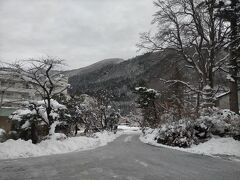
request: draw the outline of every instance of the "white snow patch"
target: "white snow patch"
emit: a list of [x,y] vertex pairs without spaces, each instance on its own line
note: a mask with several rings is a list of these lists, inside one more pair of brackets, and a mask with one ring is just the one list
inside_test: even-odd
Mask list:
[[21,117],[25,115],[32,114],[34,114],[34,112],[28,109],[21,109],[17,110],[11,115],[10,116],[11,119],[14,120],[20,121],[23,119]]
[[232,82],[235,82],[234,78],[229,74],[227,74],[226,79]]
[[27,121],[21,126],[22,129],[26,129],[30,127],[30,123],[31,122]]
[[125,125],[119,125],[118,128],[118,130],[123,131],[125,133],[140,133],[141,132],[139,127],[132,127]]
[[0,128],[0,136],[4,135],[6,133],[5,130]]

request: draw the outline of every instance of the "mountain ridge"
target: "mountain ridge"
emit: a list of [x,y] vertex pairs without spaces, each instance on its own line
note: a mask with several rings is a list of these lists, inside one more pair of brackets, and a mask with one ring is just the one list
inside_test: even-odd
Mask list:
[[122,62],[126,60],[119,58],[108,58],[97,62],[84,67],[79,68],[65,71],[62,73],[69,77],[71,77],[77,75],[86,73],[90,73],[98,69],[108,65],[111,64],[117,64]]

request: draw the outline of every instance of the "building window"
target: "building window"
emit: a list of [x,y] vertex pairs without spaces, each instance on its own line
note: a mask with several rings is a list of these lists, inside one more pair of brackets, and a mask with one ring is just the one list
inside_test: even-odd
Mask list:
[[8,87],[8,82],[4,81],[2,81],[1,84],[2,87]]

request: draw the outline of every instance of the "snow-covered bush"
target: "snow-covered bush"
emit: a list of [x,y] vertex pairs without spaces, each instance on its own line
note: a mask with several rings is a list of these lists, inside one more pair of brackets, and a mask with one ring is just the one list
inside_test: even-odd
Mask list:
[[179,122],[175,122],[169,123],[162,125],[159,129],[158,135],[155,137],[158,143],[164,144],[172,146],[185,147],[190,147],[193,143],[195,144],[197,143],[197,139],[194,136],[194,130],[193,126],[191,122],[186,120],[180,120]]
[[204,109],[199,113],[201,114],[199,118],[196,121],[195,126],[196,130],[198,127],[201,133],[201,130],[206,131],[214,135],[223,136],[231,136],[233,137],[240,134],[240,116],[235,113],[231,111],[226,109],[208,108],[209,109]]
[[85,127],[85,132],[88,132],[89,130],[96,131],[102,127],[101,120],[99,116],[99,109],[98,104],[95,98],[92,97],[88,95],[84,94],[80,96],[79,99],[80,100],[78,105],[77,108],[78,111],[82,121]]
[[96,99],[86,94],[81,94],[83,95],[73,97],[64,102],[65,107],[66,105],[67,111],[71,117],[68,123],[71,125],[75,132],[75,136],[77,134],[78,126],[85,128],[85,133],[89,132],[90,131],[99,131],[102,127],[103,126],[101,121],[100,108]]
[[6,134],[5,130],[0,128],[0,142],[2,142],[6,140]]
[[182,119],[178,121],[172,122],[170,121],[166,123],[161,125],[160,127],[155,130],[151,132],[150,130],[144,132],[145,136],[150,133],[154,132],[153,139],[159,143],[171,146],[185,147],[189,147],[193,144],[198,144],[206,141],[210,139],[212,135],[224,137],[233,137],[237,140],[240,135],[240,116],[234,113],[229,110],[222,110],[215,108],[210,108],[206,109],[202,109],[200,117],[194,120],[192,119]]
[[21,109],[19,109],[12,113],[9,118],[12,120],[13,124],[12,130],[16,131],[20,139],[21,138],[27,140],[32,139],[33,143],[37,143],[39,141],[39,137],[37,136],[45,136],[49,134],[50,134],[51,126],[55,122],[60,122],[58,125],[66,123],[66,122],[70,117],[66,112],[66,108],[65,106],[60,104],[55,100],[51,99],[50,103],[51,105],[51,111],[50,113],[51,121],[48,119],[46,111],[46,104],[45,100],[28,103]]

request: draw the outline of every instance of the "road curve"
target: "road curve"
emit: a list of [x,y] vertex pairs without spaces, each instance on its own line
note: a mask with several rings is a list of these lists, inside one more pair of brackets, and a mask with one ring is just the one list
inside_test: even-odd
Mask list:
[[135,134],[129,135],[122,135],[113,142],[103,147],[88,151],[76,152],[65,154],[40,157],[23,159],[7,160],[0,160],[0,180],[27,180],[31,179],[38,180],[107,180],[113,179],[120,180],[240,180],[240,163],[201,155],[187,153],[175,150],[150,146],[139,141],[139,136]]

